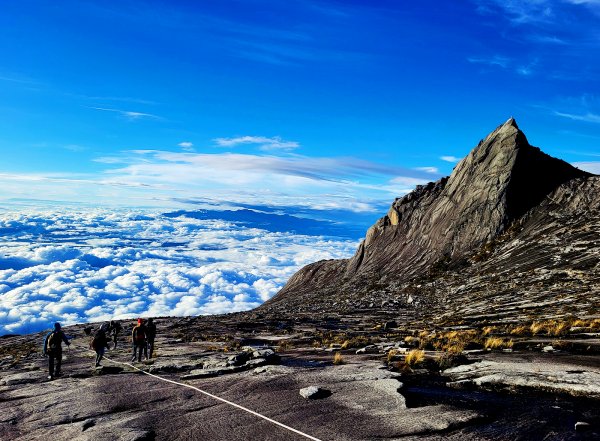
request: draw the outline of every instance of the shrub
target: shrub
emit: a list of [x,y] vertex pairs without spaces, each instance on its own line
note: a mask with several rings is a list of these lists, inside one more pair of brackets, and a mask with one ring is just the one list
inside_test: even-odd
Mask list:
[[410,351],[406,354],[405,360],[405,364],[408,366],[412,367],[417,365],[423,362],[425,358],[425,351],[418,349],[414,349]]

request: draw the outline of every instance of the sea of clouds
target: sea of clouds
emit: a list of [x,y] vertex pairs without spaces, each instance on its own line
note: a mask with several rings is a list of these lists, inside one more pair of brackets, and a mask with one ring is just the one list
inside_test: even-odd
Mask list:
[[300,267],[318,260],[352,256],[358,244],[356,238],[301,234],[291,231],[271,231],[248,223],[213,219],[198,219],[183,212],[174,214],[134,210],[78,209],[63,207],[45,210],[18,209],[0,212],[0,327],[0,334],[36,332],[51,327],[54,321],[70,324],[125,318],[214,314],[240,311],[254,308],[273,296]]

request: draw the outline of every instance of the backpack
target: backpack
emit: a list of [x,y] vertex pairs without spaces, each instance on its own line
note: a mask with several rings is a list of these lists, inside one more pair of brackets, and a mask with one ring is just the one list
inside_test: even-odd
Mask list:
[[61,338],[58,331],[53,331],[46,335],[45,348],[47,353],[48,352],[56,350],[60,345],[60,342]]

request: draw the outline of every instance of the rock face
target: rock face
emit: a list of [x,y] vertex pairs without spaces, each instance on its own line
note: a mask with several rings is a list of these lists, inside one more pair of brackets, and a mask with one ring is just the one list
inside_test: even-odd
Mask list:
[[[351,259],[316,262],[300,270],[276,296],[261,308],[266,311],[275,310],[280,313],[291,307],[307,310],[339,306],[340,301],[364,308],[369,305],[354,302],[351,297],[373,297],[372,308],[393,299],[405,307],[416,298],[406,284],[441,271],[446,276],[463,274],[466,268],[473,268],[482,261],[482,248],[495,248],[504,239],[517,237],[523,232],[522,242],[533,240],[542,229],[553,235],[560,225],[551,223],[559,217],[575,220],[582,209],[597,222],[600,191],[599,178],[578,169],[561,160],[553,158],[530,145],[512,117],[487,136],[455,168],[451,176],[417,188],[409,194],[394,201],[387,214],[368,230],[365,239]],[[549,247],[536,251],[547,259],[555,251]],[[415,302],[422,305],[424,300],[417,297]]]

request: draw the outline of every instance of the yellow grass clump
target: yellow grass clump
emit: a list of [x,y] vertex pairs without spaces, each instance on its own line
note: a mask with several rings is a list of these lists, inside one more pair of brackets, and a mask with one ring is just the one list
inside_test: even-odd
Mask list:
[[542,322],[533,322],[530,326],[530,330],[533,335],[535,335],[546,330],[546,323]]
[[414,349],[410,351],[406,354],[405,360],[405,364],[408,366],[412,367],[417,365],[423,362],[425,358],[425,351],[418,349]]
[[531,332],[531,331],[530,327],[523,325],[519,326],[517,326],[509,331],[511,335],[522,336],[526,335]]
[[484,344],[484,348],[487,349],[513,348],[512,347],[514,343],[512,339],[508,340],[504,340],[503,338],[497,337],[489,337],[491,338],[487,338]]
[[333,362],[334,365],[340,365],[344,363],[343,357],[341,353],[340,352],[336,352],[334,355]]
[[560,322],[556,322],[548,326],[547,329],[548,334],[554,336],[559,336],[567,334],[571,327],[571,322],[561,321]]
[[486,336],[489,335],[496,330],[496,327],[494,326],[487,326],[482,329],[482,336]]

